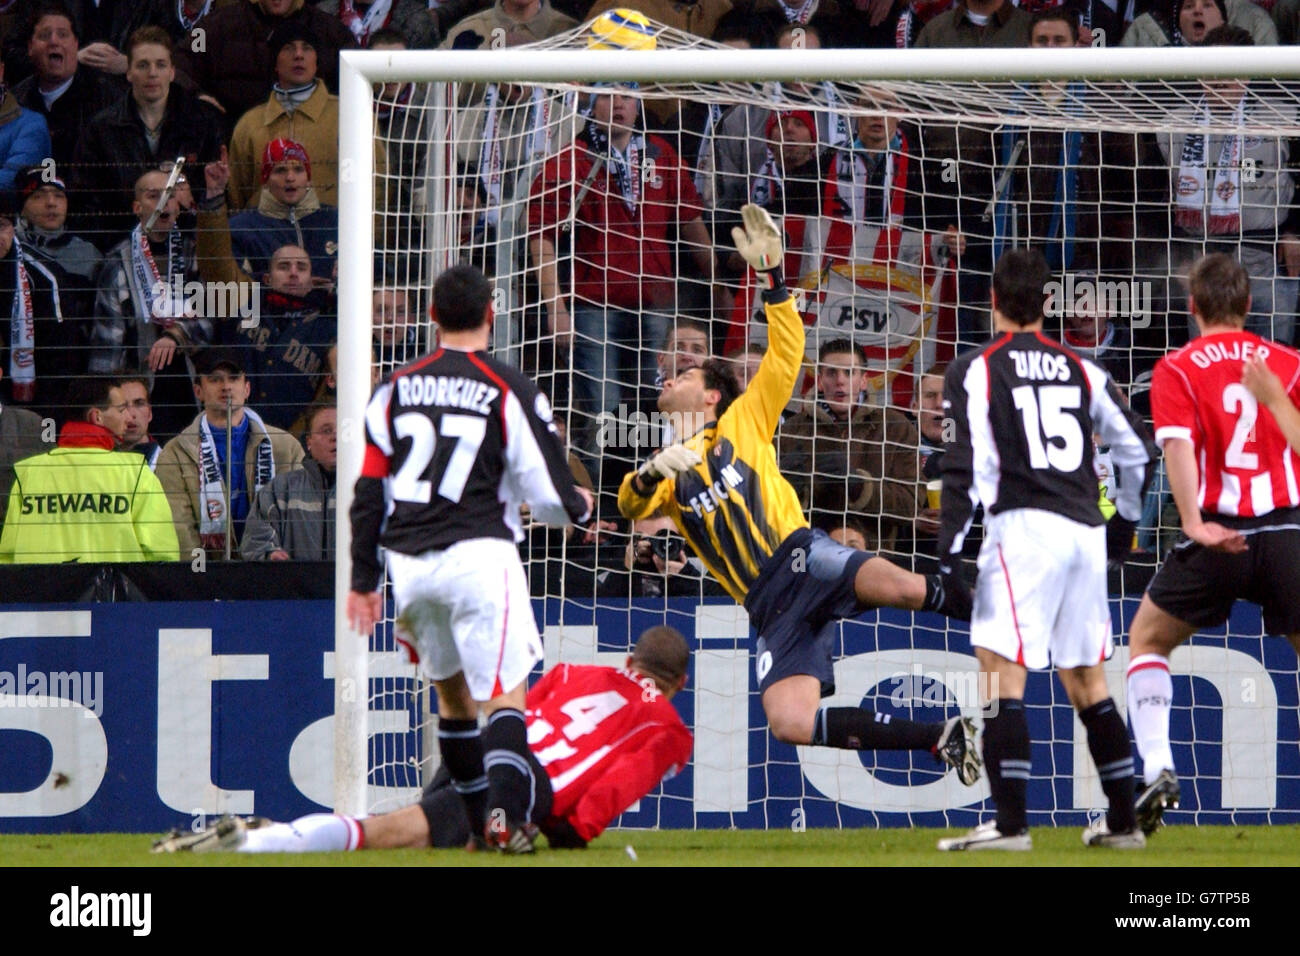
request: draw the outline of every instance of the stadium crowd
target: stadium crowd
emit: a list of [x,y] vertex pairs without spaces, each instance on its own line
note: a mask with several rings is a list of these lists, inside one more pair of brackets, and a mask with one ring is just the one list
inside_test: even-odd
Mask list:
[[[547,390],[568,433],[574,476],[599,497],[598,522],[570,533],[532,528],[525,545],[534,593],[639,596],[721,593],[662,518],[625,523],[613,502],[620,480],[649,451],[682,434],[656,414],[659,394],[683,371],[722,358],[743,389],[766,348],[743,266],[727,239],[744,203],[763,205],[785,225],[787,277],[821,274],[857,290],[862,270],[903,271],[944,301],[884,345],[860,312],[811,307],[806,383],[793,394],[775,443],[778,461],[817,524],[844,541],[918,567],[932,561],[938,525],[933,487],[944,442],[939,405],[944,364],[989,335],[989,276],[1003,248],[1036,246],[1063,280],[1142,288],[1141,323],[1101,308],[1064,308],[1051,331],[1108,371],[1145,414],[1152,366],[1193,334],[1178,276],[1190,261],[1215,250],[1236,256],[1252,275],[1251,331],[1294,342],[1300,250],[1294,143],[1285,139],[901,122],[886,111],[891,96],[787,84],[788,109],[639,98],[626,89],[601,89],[574,102],[512,86],[465,91],[456,154],[457,255],[494,275],[505,209],[527,237],[508,276],[523,325],[518,363]],[[158,480],[136,482],[132,495],[165,495],[177,545],[147,533],[138,553],[156,559],[328,560],[332,558],[336,413],[339,154],[338,53],[351,49],[489,48],[548,40],[619,4],[608,0],[320,0],[0,0],[0,301],[11,304],[0,344],[0,507],[6,539],[29,542],[0,561],[68,561],[67,548],[41,549],[41,527],[78,524],[81,561],[128,560],[119,514],[98,515],[100,492],[71,486],[40,512],[5,505],[30,493],[20,461],[73,448],[140,454]],[[1041,47],[1295,44],[1300,0],[1023,0],[649,0],[636,5],[650,20],[736,48]],[[423,249],[424,174],[431,135],[421,89],[393,82],[377,90],[377,240],[374,367],[391,370],[427,350],[428,291],[404,286],[405,255]],[[1185,127],[1278,105],[1245,84],[1220,82],[1169,109]],[[1169,491],[1159,479],[1149,494],[1137,546],[1159,554]],[[1008,109],[1063,108],[1090,93],[1081,86],[1041,83]],[[156,502],[127,509],[157,523]],[[78,453],[79,469],[94,471],[98,455]],[[569,110],[575,122],[543,121]]]

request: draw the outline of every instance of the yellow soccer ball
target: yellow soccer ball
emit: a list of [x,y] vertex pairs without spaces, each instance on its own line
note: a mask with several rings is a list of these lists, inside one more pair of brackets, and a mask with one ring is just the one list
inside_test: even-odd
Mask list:
[[587,41],[588,48],[596,50],[654,50],[657,45],[655,33],[648,18],[636,10],[621,8],[601,14],[591,25]]

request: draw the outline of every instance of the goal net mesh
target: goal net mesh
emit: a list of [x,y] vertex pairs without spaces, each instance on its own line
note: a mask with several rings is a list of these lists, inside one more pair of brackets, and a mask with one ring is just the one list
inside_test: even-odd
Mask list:
[[[1191,335],[1184,276],[1194,258],[1217,249],[1239,256],[1252,275],[1252,330],[1292,342],[1300,248],[1286,238],[1296,222],[1291,140],[1298,135],[1295,84],[1266,78],[1208,81],[1041,80],[1016,82],[816,81],[813,54],[804,82],[565,84],[375,83],[374,136],[388,156],[376,183],[373,375],[381,377],[430,349],[429,288],[442,268],[465,261],[482,269],[495,285],[493,351],[539,383],[566,432],[575,474],[597,492],[599,536],[531,527],[522,548],[550,665],[561,661],[621,663],[643,628],[663,622],[683,630],[695,650],[690,686],[678,701],[697,737],[693,764],[621,818],[628,827],[970,825],[986,805],[987,783],[965,789],[925,754],[856,753],[789,747],[771,738],[761,714],[746,618],[660,519],[630,525],[617,514],[616,491],[624,473],[688,425],[658,415],[663,384],[709,356],[726,360],[741,385],[755,372],[767,340],[761,307],[729,237],[744,202],[760,202],[779,220],[786,237],[785,275],[807,324],[806,365],[774,442],[776,457],[814,522],[920,572],[933,568],[937,520],[926,484],[936,479],[944,425],[936,391],[945,362],[988,337],[990,268],[1004,248],[1038,247],[1054,270],[1047,330],[1104,367],[1148,419],[1150,368]],[[1199,822],[1296,819],[1300,761],[1295,660],[1281,642],[1264,640],[1258,611],[1241,605],[1226,631],[1201,635],[1174,656],[1174,756],[1184,776],[1183,819]],[[934,615],[884,611],[839,627],[836,702],[925,721],[978,712],[979,691],[966,628]],[[429,695],[393,641],[390,620],[371,657],[371,811],[407,801],[438,762]],[[1082,732],[1056,679],[1035,673],[1026,692],[1034,750],[1029,802],[1034,823],[1072,823],[1105,806]],[[1144,581],[1177,538],[1177,518],[1162,470],[1149,495],[1132,556],[1112,581],[1118,650],[1107,669],[1111,690],[1124,708],[1125,629]],[[656,27],[657,49],[691,49],[708,58],[737,55],[726,46]],[[587,50],[588,25],[533,46]],[[1108,509],[1105,448],[1098,450],[1099,500]]]

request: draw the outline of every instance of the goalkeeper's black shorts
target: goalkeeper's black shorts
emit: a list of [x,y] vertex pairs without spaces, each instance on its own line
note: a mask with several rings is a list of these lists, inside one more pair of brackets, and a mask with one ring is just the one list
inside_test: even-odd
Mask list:
[[873,554],[841,546],[820,530],[801,528],[791,533],[764,564],[744,603],[758,637],[756,659],[757,676],[760,692],[779,680],[798,674],[818,677],[823,698],[834,693],[833,654],[838,620],[854,617],[865,610],[857,600],[854,584],[858,570]]

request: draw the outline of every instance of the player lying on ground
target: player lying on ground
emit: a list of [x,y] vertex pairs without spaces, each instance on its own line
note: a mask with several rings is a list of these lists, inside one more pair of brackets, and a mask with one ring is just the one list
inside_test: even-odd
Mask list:
[[[528,750],[524,714],[526,677],[543,654],[516,543],[523,539],[519,508],[528,503],[533,519],[546,524],[586,523],[593,509],[590,493],[575,484],[545,396],[516,370],[486,354],[492,322],[492,286],[477,269],[462,265],[445,270],[433,284],[433,308],[440,340],[436,351],[395,372],[374,394],[365,413],[366,449],[352,509],[352,575],[346,610],[352,627],[367,636],[382,615],[380,546],[384,547],[399,621],[416,642],[422,669],[438,689],[440,754],[458,792],[465,798],[472,826],[496,848],[508,852],[531,852],[530,803],[538,786]],[[480,709],[488,718],[480,740]]]
[[1189,273],[1189,306],[1201,336],[1160,360],[1153,373],[1151,396],[1157,443],[1162,444],[1170,485],[1185,535],[1152,580],[1131,625],[1128,695],[1131,724],[1143,765],[1146,788],[1137,801],[1139,823],[1148,835],[1159,827],[1164,809],[1178,806],[1180,794],[1168,735],[1173,688],[1169,667],[1169,654],[1197,631],[1223,625],[1239,597],[1261,605],[1266,633],[1286,635],[1294,647],[1300,647],[1300,488],[1296,485],[1300,461],[1278,424],[1296,425],[1294,405],[1300,401],[1300,353],[1243,330],[1251,302],[1249,277],[1238,261],[1220,253],[1198,259]]
[[[945,411],[955,427],[942,461],[943,484],[938,555],[957,563],[978,502],[986,508],[970,634],[988,701],[983,734],[984,762],[998,816],[961,837],[939,841],[939,850],[1030,850],[1026,800],[1032,745],[1023,700],[1028,670],[1054,667],[1070,701],[1078,713],[1109,804],[1108,815],[1083,833],[1087,845],[1137,849],[1145,844],[1134,813],[1134,770],[1127,729],[1108,690],[1102,663],[1113,654],[1106,562],[1128,554],[1157,449],[1105,371],[1042,334],[1045,292],[1051,276],[1041,252],[1021,249],[1005,253],[995,266],[991,304],[996,339],[952,362],[945,376]],[[1115,513],[1107,524],[1099,508],[1092,435],[1109,444],[1117,492]]]
[[[685,685],[689,651],[684,637],[672,627],[658,626],[643,632],[624,668],[560,664],[548,671],[527,695],[528,746],[545,773],[537,773],[538,790],[534,819],[553,847],[578,849],[597,837],[617,816],[686,764],[692,749],[692,736],[669,701]],[[454,789],[447,768],[440,768],[416,805],[375,817],[355,818],[332,814],[312,814],[287,823],[272,824],[227,817],[198,833],[173,833],[154,845],[155,852],[230,850],[248,853],[275,852],[317,852],[368,849],[465,847],[473,834],[464,801]]]
[[637,519],[665,513],[718,581],[747,610],[758,635],[756,666],[763,707],[773,734],[784,742],[850,749],[927,750],[954,767],[967,786],[979,778],[979,758],[973,743],[973,724],[962,717],[928,724],[893,718],[861,707],[820,707],[820,699],[834,692],[832,653],[838,620],[881,606],[942,611],[958,616],[969,615],[969,596],[965,590],[946,590],[941,575],[923,578],[868,553],[836,545],[824,532],[810,530],[794,490],[778,470],[771,438],[796,382],[804,355],[804,325],[780,277],[782,239],[775,225],[763,209],[749,204],[742,209],[744,228],[732,231],[739,251],[764,281],[765,310],[769,324],[769,348],[750,384],[739,397],[729,367],[716,359],[666,382],[658,402],[685,440],[664,449],[623,480],[618,499],[623,516]]

